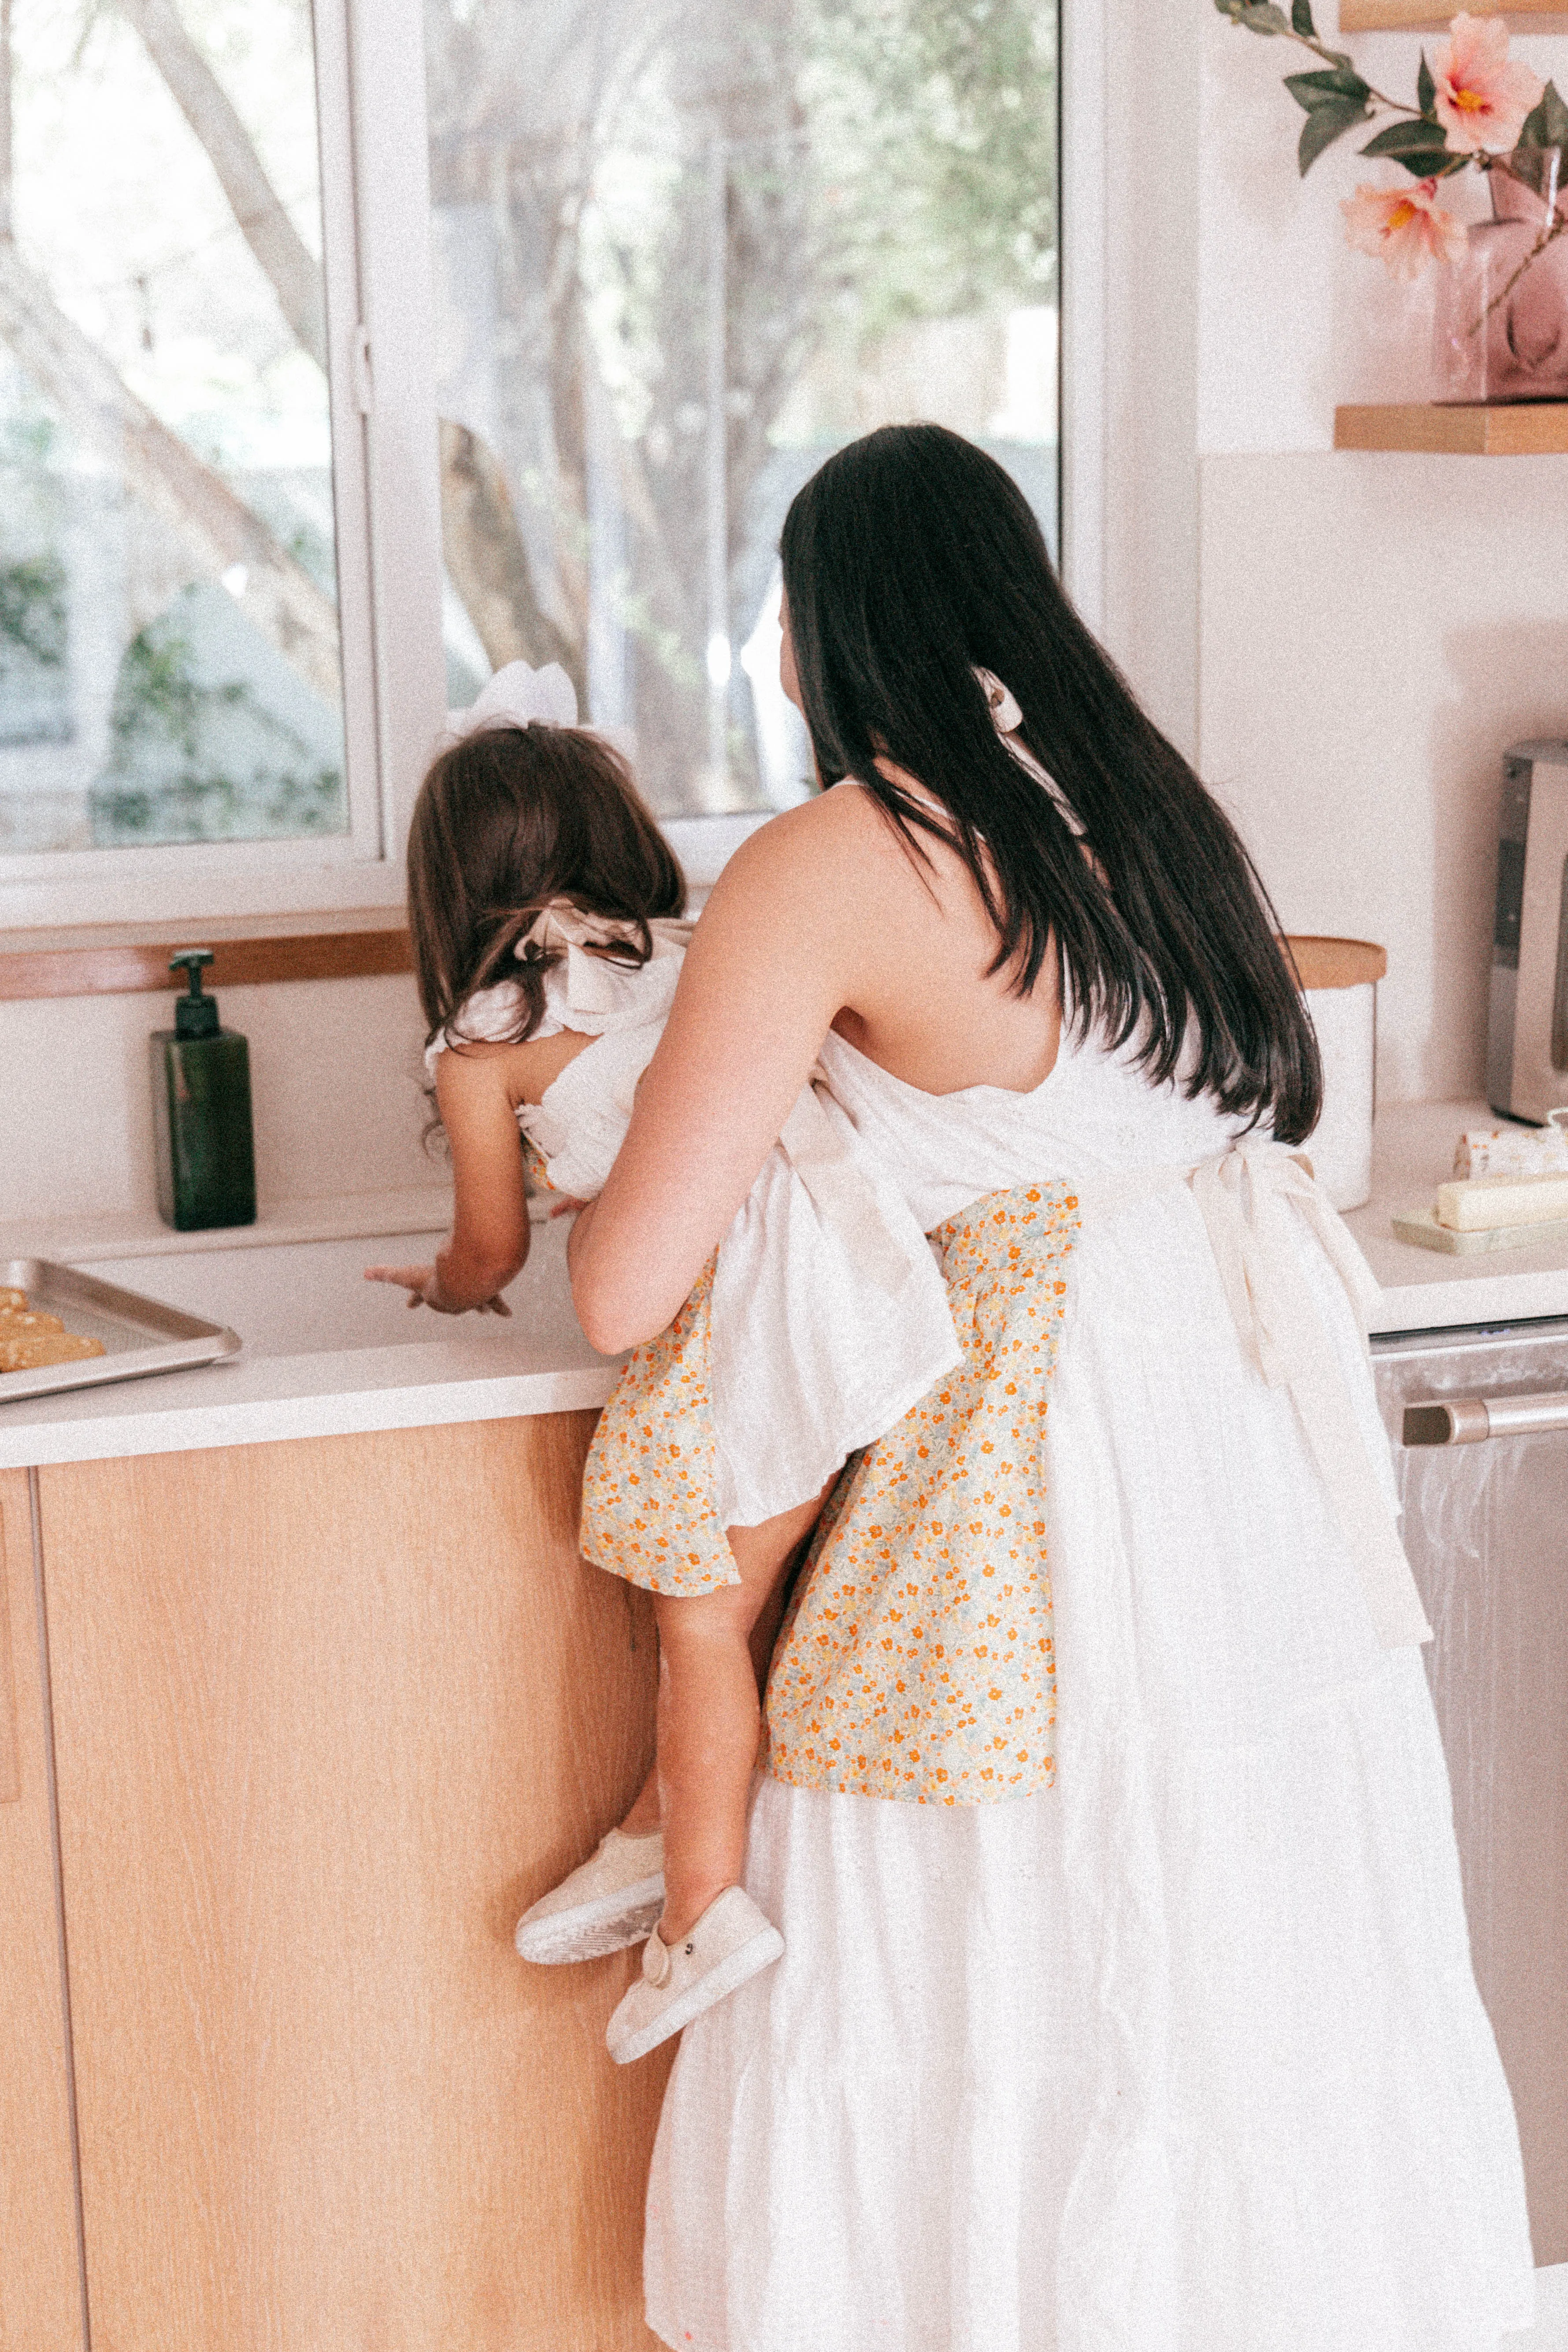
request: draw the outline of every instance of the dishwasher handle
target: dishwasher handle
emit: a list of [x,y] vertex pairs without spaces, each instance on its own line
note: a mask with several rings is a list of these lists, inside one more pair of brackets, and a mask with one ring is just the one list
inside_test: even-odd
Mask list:
[[1402,1434],[1405,1447],[1474,1443],[1492,1437],[1568,1430],[1568,1391],[1511,1397],[1434,1400],[1405,1406]]

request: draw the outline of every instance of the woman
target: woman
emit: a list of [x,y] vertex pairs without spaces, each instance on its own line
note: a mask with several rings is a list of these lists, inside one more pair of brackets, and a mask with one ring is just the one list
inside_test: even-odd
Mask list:
[[845,1474],[777,1652],[769,1690],[770,1769],[753,1802],[747,1886],[784,1933],[785,1959],[688,2031],[667,2099],[649,2189],[648,2319],[667,2344],[735,2352],[1486,2352],[1531,2318],[1532,2277],[1514,2118],[1469,1962],[1443,1759],[1420,1654],[1427,1631],[1395,1534],[1394,1489],[1355,1309],[1365,1273],[1299,1151],[1319,1112],[1320,1064],[1254,873],[1226,820],[1069,611],[1022,495],[984,454],[936,427],[876,433],[833,457],[795,501],[784,530],[785,683],[805,714],[826,793],[757,835],[714,890],[610,1183],[573,1236],[574,1291],[590,1339],[616,1349],[662,1328],[691,1288],[818,1055],[863,1147],[897,1175],[941,1251],[965,1365]]

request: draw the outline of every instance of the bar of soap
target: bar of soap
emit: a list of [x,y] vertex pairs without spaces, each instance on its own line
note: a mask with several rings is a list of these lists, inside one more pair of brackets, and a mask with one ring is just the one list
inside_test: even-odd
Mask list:
[[59,1330],[7,1336],[5,1329],[5,1322],[20,1318],[0,1318],[0,1373],[24,1370],[102,1356],[106,1350],[100,1340]]
[[1500,1175],[1443,1183],[1436,1189],[1436,1215],[1438,1223],[1454,1231],[1473,1232],[1548,1223],[1568,1217],[1568,1173],[1530,1175]]
[[1452,1171],[1454,1178],[1470,1180],[1500,1175],[1516,1176],[1552,1173],[1568,1175],[1568,1129],[1559,1123],[1568,1113],[1553,1113],[1546,1128],[1532,1129],[1515,1126],[1465,1130],[1458,1139]]

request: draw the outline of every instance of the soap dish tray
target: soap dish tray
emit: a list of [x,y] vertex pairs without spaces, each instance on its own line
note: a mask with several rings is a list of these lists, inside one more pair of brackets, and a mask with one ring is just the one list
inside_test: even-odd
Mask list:
[[1558,1219],[1536,1223],[1468,1230],[1451,1228],[1439,1223],[1431,1209],[1393,1213],[1391,1221],[1394,1234],[1403,1241],[1446,1254],[1465,1255],[1528,1246],[1568,1243],[1568,1220]]
[[58,1316],[68,1331],[102,1342],[102,1356],[0,1374],[0,1403],[203,1365],[236,1354],[243,1343],[235,1332],[139,1294],[107,1283],[76,1268],[40,1258],[0,1259],[0,1286],[25,1290],[32,1307]]

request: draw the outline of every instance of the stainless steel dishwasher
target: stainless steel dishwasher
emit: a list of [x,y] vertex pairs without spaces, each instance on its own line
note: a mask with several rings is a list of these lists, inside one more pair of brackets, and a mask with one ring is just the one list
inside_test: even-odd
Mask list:
[[1523,2149],[1535,2258],[1540,2266],[1568,2262],[1568,1319],[1374,1339],[1374,1372],[1405,1505],[1405,1541],[1435,1634],[1426,1656],[1451,1777],[1474,1963],[1516,2105]]

